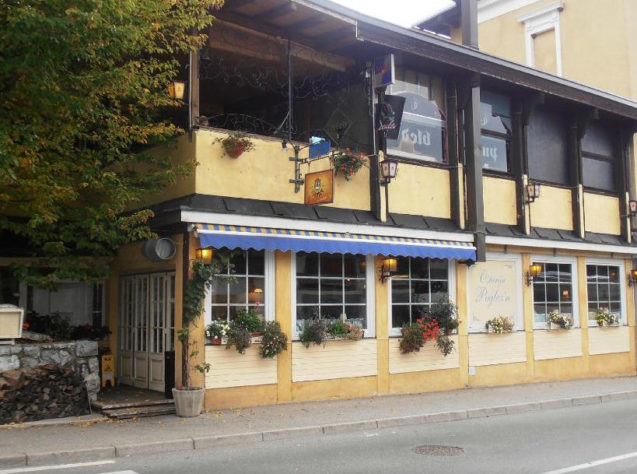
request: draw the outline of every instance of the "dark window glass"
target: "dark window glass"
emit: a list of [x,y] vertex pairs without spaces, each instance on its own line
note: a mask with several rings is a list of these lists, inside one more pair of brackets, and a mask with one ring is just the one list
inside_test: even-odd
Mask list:
[[568,184],[567,145],[567,129],[565,119],[557,113],[549,111],[541,107],[537,107],[530,119],[528,129],[528,157],[529,175],[531,179],[545,181],[558,184]]
[[[249,251],[236,251],[232,254],[229,265],[226,266],[224,274],[218,275],[211,289],[212,319],[218,319],[228,321],[232,320],[239,312],[252,308],[256,309],[258,313],[262,315],[265,301],[265,277],[264,273],[265,263],[265,255],[264,251],[247,250]],[[229,278],[222,278],[226,274]]]
[[587,265],[588,313],[588,319],[594,322],[597,311],[609,311],[622,319],[621,309],[621,284],[619,279],[620,269],[618,266],[608,265]]
[[398,273],[391,278],[392,306],[392,328],[398,328],[421,317],[428,312],[432,304],[441,299],[448,296],[448,262],[444,260],[434,260],[419,258],[398,258]]
[[549,313],[554,310],[558,311],[566,316],[573,317],[572,300],[573,296],[572,289],[572,269],[570,264],[561,264],[534,262],[542,264],[542,273],[533,279],[534,320],[541,323],[546,322]]
[[582,177],[583,185],[586,187],[608,191],[613,191],[616,189],[615,182],[615,169],[617,166],[617,161],[614,156],[613,138],[611,132],[602,126],[594,123],[589,126],[581,142],[582,158]]
[[313,318],[330,319],[337,319],[345,315],[347,321],[358,324],[363,328],[367,328],[366,305],[366,281],[365,260],[364,256],[321,253],[322,254],[300,252],[296,253],[297,274],[296,293],[297,330],[302,331],[304,320]]
[[446,135],[446,119],[444,111],[444,92],[442,82],[439,78],[410,70],[398,69],[396,73],[396,81],[389,89],[390,94],[405,97],[406,101],[398,137],[396,140],[387,139],[387,150],[389,154],[397,156],[441,163],[447,161],[445,155],[446,147],[445,143]]
[[509,154],[509,146],[511,135],[510,101],[508,97],[487,91],[482,91],[481,96],[481,117],[483,164],[483,168],[497,171],[506,172],[510,171]]

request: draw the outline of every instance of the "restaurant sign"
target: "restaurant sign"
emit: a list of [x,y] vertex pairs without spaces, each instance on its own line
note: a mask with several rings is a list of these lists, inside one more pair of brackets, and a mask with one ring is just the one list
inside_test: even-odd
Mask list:
[[516,322],[516,326],[520,326],[521,306],[521,282],[519,269],[520,265],[519,257],[513,256],[504,256],[493,258],[486,262],[480,262],[470,268],[469,272],[468,303],[469,319],[468,323],[470,331],[475,332],[485,331],[485,322],[497,316],[505,316]]

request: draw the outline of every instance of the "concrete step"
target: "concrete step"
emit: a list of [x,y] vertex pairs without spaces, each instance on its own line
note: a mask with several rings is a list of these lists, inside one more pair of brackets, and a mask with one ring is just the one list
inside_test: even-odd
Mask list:
[[170,404],[163,404],[165,405],[133,407],[114,409],[108,409],[102,410],[103,414],[112,419],[125,419],[156,416],[175,414],[175,410],[174,405]]
[[142,400],[127,402],[111,402],[99,400],[95,401],[90,405],[99,410],[113,410],[129,408],[142,407],[171,406],[175,405],[173,399],[160,399],[152,400],[148,400]]

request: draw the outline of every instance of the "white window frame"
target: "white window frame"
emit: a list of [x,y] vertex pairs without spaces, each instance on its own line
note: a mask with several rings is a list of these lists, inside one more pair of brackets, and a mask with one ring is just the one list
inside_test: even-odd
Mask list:
[[[365,275],[366,291],[366,312],[367,328],[364,330],[365,338],[375,338],[375,307],[374,278],[375,276],[374,255],[365,255],[365,267],[366,271]],[[293,340],[298,340],[300,335],[297,329],[296,312],[297,314],[296,301],[297,277],[296,252],[292,252],[291,263],[291,278],[290,282],[291,294],[291,315],[290,313],[292,331],[291,331]]]
[[[275,313],[275,262],[274,251],[268,250],[264,250],[264,297],[265,301],[264,308],[264,317],[265,321],[273,321]],[[212,289],[210,286],[206,292],[205,300],[204,319],[204,324],[207,325],[212,322]]]
[[[627,325],[627,316],[626,293],[625,283],[626,281],[625,264],[623,260],[617,259],[589,258],[585,258],[585,266],[592,265],[602,265],[615,266],[619,267],[620,305],[620,310],[621,314],[620,321],[620,325]],[[588,296],[588,280],[587,278],[585,291],[586,297],[586,314],[588,323],[588,327],[598,327],[597,322],[588,318],[588,305],[589,301]]]
[[[571,284],[572,291],[571,298],[573,324],[573,328],[580,328],[579,307],[578,272],[577,257],[555,257],[544,255],[532,255],[530,263],[551,264],[570,264],[572,269]],[[535,298],[533,284],[532,282],[530,286],[532,301],[532,307],[533,329],[547,329],[549,325],[545,322],[535,322]]]
[[561,38],[560,14],[564,7],[564,2],[560,1],[548,5],[541,9],[519,17],[518,21],[524,23],[525,27],[525,40],[526,62],[527,66],[531,67],[535,67],[535,55],[534,38],[543,33],[554,30],[555,34],[556,74],[559,76],[563,76]]
[[[388,306],[387,317],[388,333],[389,337],[401,337],[401,328],[392,328],[392,304],[393,300],[392,295],[392,284],[393,280],[390,276],[387,286],[387,296]],[[448,259],[448,298],[456,303],[456,265],[455,260]]]
[[[518,301],[516,314],[514,320],[514,331],[524,331],[524,317],[523,284],[522,259],[521,254],[513,253],[494,253],[488,252],[486,255],[486,261],[514,261],[515,263],[517,301]],[[488,332],[484,326],[479,328],[470,325],[469,318],[471,314],[471,301],[470,277],[469,273],[471,272],[473,267],[469,267],[466,273],[466,283],[465,287],[467,288],[466,294],[467,300],[467,325],[469,334],[476,334]]]

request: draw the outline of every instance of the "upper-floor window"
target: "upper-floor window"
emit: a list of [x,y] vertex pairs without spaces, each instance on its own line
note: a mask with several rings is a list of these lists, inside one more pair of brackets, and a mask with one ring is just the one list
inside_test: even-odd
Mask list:
[[511,135],[511,112],[510,99],[502,95],[483,90],[481,93],[481,134],[483,157],[483,168],[501,172],[510,172],[509,151]]
[[616,189],[615,182],[615,169],[617,165],[617,161],[615,157],[612,134],[608,128],[604,127],[597,123],[593,123],[587,129],[581,141],[582,165],[582,182],[585,187],[593,188],[608,191],[613,191]]
[[396,82],[388,88],[388,94],[403,96],[406,100],[398,138],[394,140],[387,140],[387,151],[390,155],[432,162],[443,163],[447,161],[446,152],[446,116],[444,110],[444,90],[442,80],[436,77],[407,69],[397,69],[396,74]]
[[527,138],[529,176],[531,179],[566,185],[569,181],[568,165],[567,132],[567,126],[565,118],[560,114],[539,105],[529,119]]

